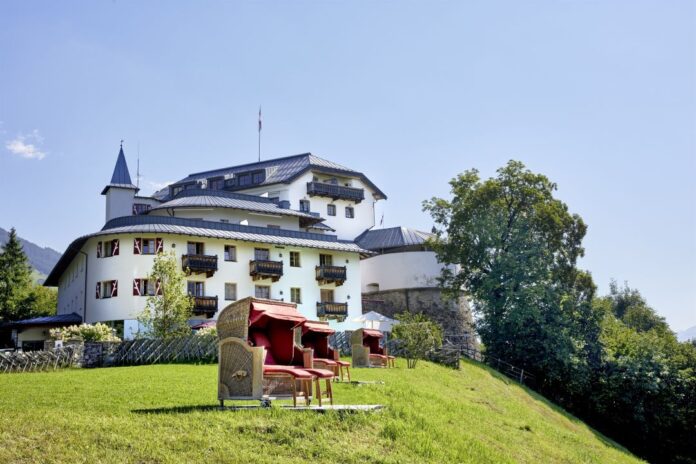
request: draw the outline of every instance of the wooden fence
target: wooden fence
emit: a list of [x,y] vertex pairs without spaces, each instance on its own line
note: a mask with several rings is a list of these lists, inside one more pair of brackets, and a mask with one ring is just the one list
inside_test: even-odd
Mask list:
[[104,358],[104,364],[114,366],[168,363],[185,363],[189,362],[212,363],[217,361],[218,349],[218,342],[217,337],[192,335],[173,339],[139,339],[123,342],[110,354]]
[[72,367],[76,365],[79,359],[78,351],[80,347],[69,346],[65,346],[67,347],[43,351],[39,351],[23,352],[19,351],[11,352],[0,352],[0,373],[32,372],[56,370],[60,368]]

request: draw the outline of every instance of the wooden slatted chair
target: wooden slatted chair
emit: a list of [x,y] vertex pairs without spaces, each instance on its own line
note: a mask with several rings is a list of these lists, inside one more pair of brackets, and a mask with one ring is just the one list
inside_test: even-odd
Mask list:
[[[219,315],[217,325],[219,350],[218,398],[222,407],[225,400],[260,400],[270,397],[292,397],[294,406],[297,405],[298,389],[304,398],[305,404],[310,404],[310,398],[312,382],[316,382],[319,401],[321,405],[319,378],[333,377],[333,373],[294,365],[296,355],[293,342],[293,329],[306,320],[296,309],[294,304],[251,298],[245,298],[229,305]],[[304,365],[303,354],[300,352],[298,363]]]
[[313,362],[316,367],[334,371],[336,377],[340,377],[341,382],[344,380],[344,370],[350,383],[350,363],[340,360],[339,351],[329,346],[329,336],[336,332],[334,329],[330,328],[328,322],[308,321],[301,326],[301,345],[306,348],[311,348],[313,351]]
[[361,328],[354,331],[351,336],[352,354],[353,367],[390,367],[390,361],[396,358],[390,357],[387,352],[387,347],[380,347],[380,340],[384,337],[383,333],[377,330]]

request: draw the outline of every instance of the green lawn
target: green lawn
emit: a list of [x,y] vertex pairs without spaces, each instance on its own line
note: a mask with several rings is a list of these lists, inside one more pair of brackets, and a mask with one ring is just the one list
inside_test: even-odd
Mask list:
[[414,370],[406,370],[404,360],[398,360],[397,369],[354,369],[353,379],[385,381],[385,385],[336,385],[335,398],[340,404],[385,404],[387,409],[377,413],[321,414],[308,411],[290,411],[277,408],[245,411],[216,410],[216,365],[165,365],[0,375],[0,463],[33,462],[309,462],[527,462],[591,462],[596,463],[641,462],[625,450],[540,397],[475,362],[464,362],[460,372],[423,362]]

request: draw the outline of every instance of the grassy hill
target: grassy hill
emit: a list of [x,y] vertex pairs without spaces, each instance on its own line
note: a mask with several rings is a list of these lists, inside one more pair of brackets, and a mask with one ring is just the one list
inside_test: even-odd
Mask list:
[[398,369],[354,369],[354,380],[384,380],[384,385],[336,385],[335,398],[340,404],[384,404],[388,408],[378,413],[338,414],[272,409],[244,411],[223,411],[216,409],[216,365],[165,365],[23,374],[0,374],[0,462],[318,462],[395,463],[399,462],[530,463],[641,463],[623,448],[535,394],[473,361],[464,362],[461,372],[424,362],[414,370],[406,370],[404,360],[398,360]]

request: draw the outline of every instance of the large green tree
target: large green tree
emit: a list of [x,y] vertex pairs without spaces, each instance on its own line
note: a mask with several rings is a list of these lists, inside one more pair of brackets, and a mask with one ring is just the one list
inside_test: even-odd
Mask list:
[[22,319],[31,316],[33,307],[31,295],[33,286],[32,277],[32,270],[26,255],[18,238],[15,229],[11,227],[8,241],[3,247],[0,257],[0,322]]
[[476,327],[488,355],[506,360],[536,374],[541,380],[541,387],[558,395],[556,399],[570,406],[575,398],[580,399],[592,381],[592,365],[599,362],[599,319],[591,304],[596,289],[590,275],[576,268],[577,259],[583,255],[582,240],[587,228],[579,216],[569,213],[567,206],[553,195],[557,186],[543,175],[530,172],[521,162],[511,161],[499,170],[497,177],[482,180],[476,170],[467,171],[450,181],[452,199],[433,198],[424,203],[424,209],[431,214],[435,222],[436,237],[431,244],[440,262],[453,265],[443,271],[440,282],[447,295],[454,297],[463,292],[472,299],[477,318]]
[[146,307],[138,318],[139,322],[147,328],[144,335],[159,338],[171,338],[190,334],[191,330],[188,323],[193,305],[192,298],[186,293],[185,284],[185,276],[173,252],[169,253],[160,253],[155,257],[152,271],[148,279],[157,283],[158,290],[155,295],[148,296]]

